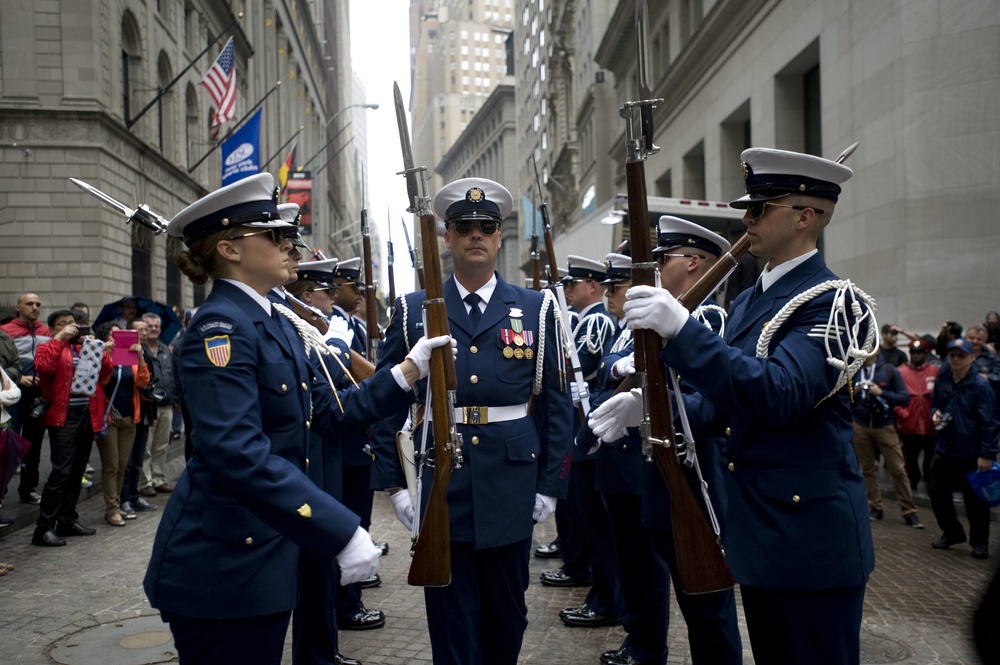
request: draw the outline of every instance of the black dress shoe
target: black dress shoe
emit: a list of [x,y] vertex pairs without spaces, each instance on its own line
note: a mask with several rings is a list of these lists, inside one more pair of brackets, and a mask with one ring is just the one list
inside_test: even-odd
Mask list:
[[559,614],[560,618],[572,614],[576,614],[587,610],[587,604],[585,603],[579,606],[566,608],[560,610]]
[[51,530],[40,533],[34,533],[31,541],[33,545],[48,547],[58,547],[66,545],[66,541]]
[[972,546],[972,550],[971,557],[979,559],[988,559],[988,547],[982,545]]
[[638,665],[639,661],[624,652],[624,648],[617,651],[605,652],[601,657],[601,661],[603,665]]
[[361,661],[354,659],[345,657],[337,653],[334,658],[334,663],[337,665],[362,665]]
[[41,500],[41,496],[33,491],[25,495],[20,495],[20,502],[24,504],[35,505],[40,504]]
[[84,526],[79,521],[75,521],[68,523],[59,523],[56,528],[56,534],[63,537],[70,536],[91,536],[97,533],[96,529]]
[[587,608],[586,610],[560,617],[565,625],[577,627],[598,627],[619,625],[620,621],[619,618],[598,614]]
[[0,514],[0,529],[11,525],[15,521],[11,518]]
[[542,545],[535,549],[534,556],[538,558],[557,558],[561,557],[561,545],[558,540],[557,540],[547,545]]
[[381,541],[373,541],[374,546],[379,549],[381,553],[380,556],[386,556],[389,551],[389,546],[387,542]]
[[338,621],[338,628],[346,630],[369,630],[383,627],[385,624],[385,615],[380,609],[369,609],[365,608],[349,619]]
[[942,536],[932,543],[932,547],[936,549],[945,549],[953,545],[966,542],[966,537],[963,533],[961,536],[950,536],[946,534],[942,534]]
[[592,581],[587,579],[574,578],[567,575],[561,568],[557,570],[549,570],[542,573],[540,577],[542,584],[547,586],[562,587],[573,587],[588,586],[592,585]]
[[360,581],[359,584],[361,589],[373,588],[380,586],[382,582],[380,576],[376,573],[370,577]]

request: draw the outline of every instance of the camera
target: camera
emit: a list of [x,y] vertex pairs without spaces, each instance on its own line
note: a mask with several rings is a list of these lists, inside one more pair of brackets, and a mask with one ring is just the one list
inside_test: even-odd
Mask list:
[[934,425],[935,431],[942,431],[951,425],[953,419],[953,415],[949,412],[939,412],[939,421]]
[[139,389],[142,397],[159,405],[167,399],[166,391],[154,382],[146,387]]
[[88,336],[92,335],[92,330],[90,326],[83,325],[79,325],[77,330],[77,334],[70,340],[69,340],[71,344],[81,344],[83,339]]
[[35,398],[32,404],[31,409],[29,414],[32,419],[39,420],[43,417],[45,411],[48,405],[48,401],[40,396]]

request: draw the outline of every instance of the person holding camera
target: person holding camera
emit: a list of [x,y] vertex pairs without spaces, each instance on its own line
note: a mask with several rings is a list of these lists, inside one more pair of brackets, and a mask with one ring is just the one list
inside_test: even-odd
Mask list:
[[936,519],[943,533],[932,545],[935,549],[944,549],[967,541],[966,532],[957,517],[952,497],[954,491],[962,491],[970,529],[968,538],[974,558],[988,559],[990,506],[975,494],[966,477],[971,471],[990,471],[999,449],[1000,425],[995,396],[988,380],[972,370],[975,358],[973,343],[967,339],[952,339],[947,346],[947,365],[941,368],[932,394],[932,421],[935,426],[937,440],[928,483],[928,492]]
[[924,525],[917,513],[905,467],[900,440],[895,427],[894,407],[906,406],[910,401],[904,382],[895,367],[885,360],[884,355],[878,351],[867,357],[856,378],[851,409],[854,434],[852,441],[864,479],[871,521],[879,521],[884,515],[882,497],[876,473],[875,449],[877,445],[885,461],[885,467],[891,478],[905,523],[915,529],[923,529]]
[[65,536],[95,535],[96,530],[79,523],[76,507],[81,489],[80,479],[83,475],[92,449],[94,434],[103,428],[107,399],[99,385],[109,382],[111,372],[111,360],[104,352],[104,343],[91,337],[89,326],[80,325],[86,316],[80,311],[58,310],[49,316],[48,323],[54,336],[51,341],[38,347],[35,357],[35,369],[40,379],[41,395],[45,402],[45,409],[40,421],[48,428],[51,454],[51,472],[43,488],[38,519],[32,539],[34,545],[53,547],[66,545]]

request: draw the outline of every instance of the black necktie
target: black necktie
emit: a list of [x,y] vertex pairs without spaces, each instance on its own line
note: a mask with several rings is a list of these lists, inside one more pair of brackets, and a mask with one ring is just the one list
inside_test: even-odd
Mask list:
[[755,286],[747,305],[748,308],[753,305],[756,301],[763,293],[762,279],[758,279]]
[[482,317],[482,313],[479,307],[479,303],[481,299],[476,293],[470,293],[463,299],[470,307],[469,315],[474,331],[477,327]]

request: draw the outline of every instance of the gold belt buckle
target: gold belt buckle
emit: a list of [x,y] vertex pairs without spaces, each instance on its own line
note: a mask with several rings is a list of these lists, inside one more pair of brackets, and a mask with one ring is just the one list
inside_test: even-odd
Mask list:
[[463,424],[483,425],[488,424],[488,407],[484,406],[467,406],[463,408]]

